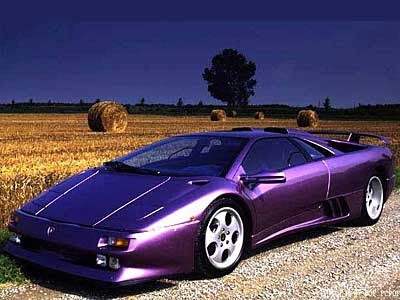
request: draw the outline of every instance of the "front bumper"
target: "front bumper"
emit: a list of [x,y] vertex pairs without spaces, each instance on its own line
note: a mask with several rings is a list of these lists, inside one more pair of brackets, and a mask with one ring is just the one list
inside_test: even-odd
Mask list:
[[[91,279],[105,282],[122,284],[141,281],[183,273],[192,273],[194,266],[194,239],[198,226],[198,221],[191,222],[147,232],[131,233],[105,230],[71,224],[57,222],[18,211],[19,220],[18,224],[10,223],[9,230],[22,235],[22,245],[9,242],[5,248],[5,251],[16,257],[44,267]],[[99,238],[106,236],[122,237],[132,239],[127,250],[115,250],[104,247],[98,247]],[[120,259],[121,268],[117,271],[96,266],[95,261],[96,253],[116,257]],[[48,227],[55,228],[54,232],[48,234]],[[24,239],[31,241],[24,244]]]

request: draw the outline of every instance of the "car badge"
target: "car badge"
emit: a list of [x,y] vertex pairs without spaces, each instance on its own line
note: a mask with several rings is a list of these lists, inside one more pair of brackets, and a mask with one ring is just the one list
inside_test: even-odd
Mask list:
[[49,226],[47,229],[47,235],[49,236],[53,234],[55,230],[55,227],[53,226]]

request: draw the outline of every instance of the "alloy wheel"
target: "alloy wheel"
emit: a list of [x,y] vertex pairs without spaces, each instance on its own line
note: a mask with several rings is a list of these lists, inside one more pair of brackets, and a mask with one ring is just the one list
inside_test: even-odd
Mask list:
[[237,262],[241,255],[244,239],[244,229],[243,222],[239,213],[234,209],[230,207],[222,207],[213,214],[208,223],[205,235],[205,248],[208,260],[215,268],[222,269],[228,268]]

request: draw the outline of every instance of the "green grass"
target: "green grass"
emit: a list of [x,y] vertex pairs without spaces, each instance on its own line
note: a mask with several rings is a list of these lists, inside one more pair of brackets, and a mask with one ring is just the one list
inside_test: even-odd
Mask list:
[[398,169],[395,169],[396,181],[395,185],[395,189],[400,189],[400,168],[396,168]]
[[2,249],[3,249],[7,242],[9,237],[9,232],[6,230],[0,230],[0,284],[9,283],[21,283],[27,281],[22,271],[20,266],[10,257],[5,254]]

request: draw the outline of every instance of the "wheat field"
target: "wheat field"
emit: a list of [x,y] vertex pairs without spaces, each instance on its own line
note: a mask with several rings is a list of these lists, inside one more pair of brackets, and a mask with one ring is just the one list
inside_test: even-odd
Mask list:
[[[183,133],[214,130],[228,130],[234,127],[250,126],[255,127],[264,127],[275,126],[296,128],[295,120],[272,119],[258,120],[250,118],[230,118],[225,122],[211,122],[208,117],[189,116],[185,117],[129,115],[129,124],[126,133],[96,133],[89,131],[86,114],[0,114],[0,227],[6,227],[13,210],[17,208],[48,187],[73,174],[93,166],[97,166],[106,161],[127,153],[157,140]],[[398,165],[400,154],[400,121],[321,121],[318,129],[330,129],[359,131],[382,134],[391,139],[391,147]]]

